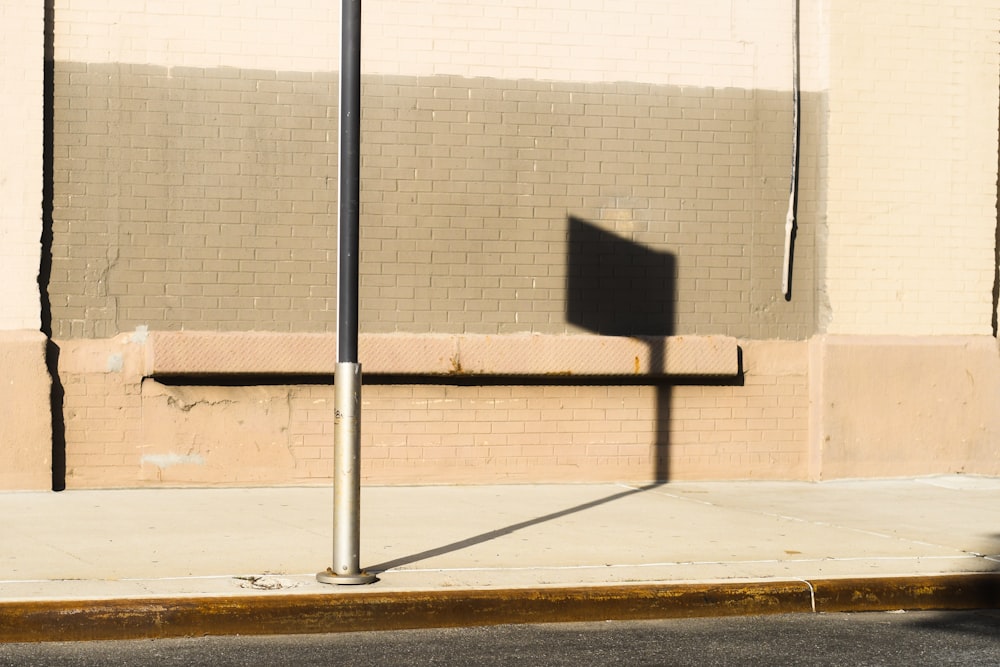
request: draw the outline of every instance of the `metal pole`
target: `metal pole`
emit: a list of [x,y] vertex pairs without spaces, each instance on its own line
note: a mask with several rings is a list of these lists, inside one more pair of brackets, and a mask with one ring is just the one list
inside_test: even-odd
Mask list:
[[335,385],[335,402],[336,408],[335,429],[333,531],[333,566],[316,575],[319,582],[332,584],[366,584],[376,581],[376,576],[360,570],[360,459],[361,371],[360,364],[348,362],[336,364]]
[[361,0],[342,0],[342,33],[339,112],[340,119],[338,157],[340,169],[339,173],[338,282],[338,362],[358,362],[358,309],[360,157]]
[[359,211],[360,185],[360,106],[361,0],[343,0],[339,110],[340,114],[339,148],[338,301],[338,345],[335,384],[333,566],[317,574],[318,582],[334,584],[366,584],[376,581],[376,576],[360,570],[360,435],[362,374],[358,358]]

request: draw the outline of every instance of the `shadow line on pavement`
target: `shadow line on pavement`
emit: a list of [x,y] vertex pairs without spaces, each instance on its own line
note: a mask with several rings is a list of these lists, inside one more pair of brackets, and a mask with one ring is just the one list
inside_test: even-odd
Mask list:
[[445,545],[367,567],[367,571],[376,574],[438,556],[457,551],[514,533],[519,530],[584,511],[663,486],[664,482],[657,482],[643,486],[629,489],[612,495],[514,524],[467,538]]

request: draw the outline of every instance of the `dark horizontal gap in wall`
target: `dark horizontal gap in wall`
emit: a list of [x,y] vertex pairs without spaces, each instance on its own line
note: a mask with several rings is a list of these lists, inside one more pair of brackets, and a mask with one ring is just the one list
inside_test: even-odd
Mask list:
[[[374,374],[363,376],[363,384],[373,386],[414,385],[431,385],[468,387],[481,386],[744,386],[744,376],[742,372],[734,376],[678,376],[660,377],[638,376],[583,376],[563,375],[541,376],[507,376],[485,375],[463,376],[392,375]],[[224,386],[228,387],[318,385],[334,386],[333,375],[254,374],[250,375],[184,375],[150,376],[143,379],[169,386]]]
[[143,381],[150,381],[169,386],[245,387],[260,386],[307,385],[328,385],[332,387],[334,383],[333,375],[281,374],[173,374],[169,375],[156,375],[143,377]]
[[681,385],[696,386],[744,386],[743,373],[733,376],[662,376],[658,377],[642,376],[585,376],[563,375],[541,376],[418,376],[380,375],[364,376],[363,384],[374,385],[433,385],[456,386],[673,386]]

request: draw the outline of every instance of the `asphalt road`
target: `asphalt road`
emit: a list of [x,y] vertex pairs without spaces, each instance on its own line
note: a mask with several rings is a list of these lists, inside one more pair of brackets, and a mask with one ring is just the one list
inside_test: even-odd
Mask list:
[[25,644],[0,644],[0,666],[183,665],[243,666],[248,665],[348,665],[352,667],[407,665],[547,665],[580,667],[598,665],[907,665],[1000,665],[1000,610],[996,611],[787,615],[654,621],[524,625],[410,631],[254,637],[209,637],[169,640]]

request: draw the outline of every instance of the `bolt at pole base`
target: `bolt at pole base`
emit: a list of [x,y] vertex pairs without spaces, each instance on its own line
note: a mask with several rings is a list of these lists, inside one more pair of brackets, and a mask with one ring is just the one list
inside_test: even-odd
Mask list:
[[333,572],[332,568],[328,568],[326,571],[317,573],[316,578],[318,582],[326,584],[349,585],[356,585],[369,584],[378,581],[377,576],[363,571],[353,574],[343,574],[339,575]]

